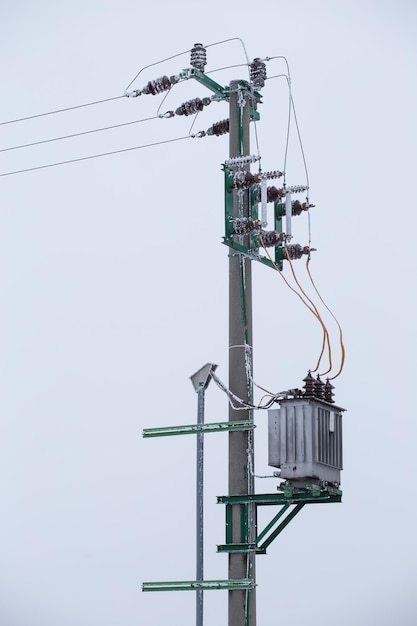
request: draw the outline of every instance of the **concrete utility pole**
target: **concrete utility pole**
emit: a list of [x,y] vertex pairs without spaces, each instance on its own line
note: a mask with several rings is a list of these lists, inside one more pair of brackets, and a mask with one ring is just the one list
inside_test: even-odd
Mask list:
[[[229,259],[229,388],[231,392],[246,402],[252,402],[252,299],[251,260],[242,254],[231,251]],[[253,430],[229,432],[229,495],[244,495],[254,493],[254,463]],[[250,102],[248,98],[248,90],[242,92],[238,81],[231,81],[230,86],[230,107],[229,120],[230,138],[229,149],[230,157],[250,154],[249,121]],[[250,590],[229,590],[229,626],[256,626],[256,602],[255,589]],[[242,534],[242,519],[246,519],[247,532],[246,541],[251,542],[255,537],[255,510],[253,504],[234,504],[232,510],[233,543],[243,543]],[[229,579],[255,578],[255,552],[231,552],[229,556]],[[229,412],[229,421],[240,419],[253,420],[253,412],[249,410],[237,411],[230,407]],[[238,217],[239,205],[238,192],[234,191],[234,214]],[[244,215],[248,216],[249,207],[247,201],[244,207]],[[247,507],[247,515],[242,511],[242,507]]]

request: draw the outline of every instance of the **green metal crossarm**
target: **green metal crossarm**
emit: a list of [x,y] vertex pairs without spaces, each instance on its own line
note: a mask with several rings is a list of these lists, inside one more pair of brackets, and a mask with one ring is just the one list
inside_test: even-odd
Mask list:
[[142,583],[142,592],[159,591],[194,591],[219,590],[254,589],[255,585],[254,579],[246,579],[213,580],[183,581],[151,582],[146,582]]
[[251,551],[256,551],[257,548],[256,543],[233,543],[227,544],[217,545],[217,552],[222,553],[226,552],[228,553],[232,552],[235,553],[240,552],[245,553]]
[[213,423],[173,426],[145,429],[142,432],[144,438],[190,434],[206,433],[228,431],[236,431],[253,430],[255,426],[252,421],[244,420],[237,420],[231,421]]
[[223,99],[228,99],[228,94],[224,87],[223,87],[205,74],[195,68],[190,70],[190,77],[195,79],[202,84],[207,88]]
[[300,502],[312,503],[327,502],[341,502],[342,494],[341,490],[334,490],[330,491],[324,490],[317,494],[307,491],[300,491],[294,490],[287,493],[267,494],[257,494],[222,496],[217,496],[217,502],[224,504],[246,504],[252,502],[258,505],[296,504]]

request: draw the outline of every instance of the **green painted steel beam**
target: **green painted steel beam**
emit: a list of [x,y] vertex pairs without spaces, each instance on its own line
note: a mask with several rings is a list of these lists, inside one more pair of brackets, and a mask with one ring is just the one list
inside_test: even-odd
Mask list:
[[266,526],[262,532],[260,532],[256,538],[256,544],[258,544],[258,546],[260,542],[267,534],[279,520],[282,516],[288,509],[291,505],[290,503],[286,503],[286,504],[282,506],[280,510]]
[[232,543],[226,544],[217,545],[217,552],[222,553],[228,553],[232,552],[235,553],[240,552],[244,553],[252,551],[256,551],[257,547],[256,543]]
[[302,502],[297,504],[294,508],[285,518],[271,534],[259,547],[261,550],[266,551],[266,549],[283,530],[298,513],[308,502]]
[[223,99],[228,99],[228,94],[225,88],[212,79],[202,72],[195,68],[190,70],[190,77],[195,79],[202,84],[211,91]]
[[157,591],[178,591],[221,590],[252,589],[255,587],[255,583],[253,579],[231,579],[227,580],[183,581],[149,582],[142,583],[142,591],[146,592]]
[[142,434],[144,438],[190,434],[206,433],[228,431],[238,431],[251,430],[255,428],[255,426],[252,421],[244,420],[237,420],[235,421],[219,422],[215,423],[199,424],[186,425],[162,427],[156,428],[144,429]]
[[258,505],[278,505],[282,504],[304,502],[309,503],[332,502],[341,502],[342,492],[336,489],[332,491],[321,491],[317,494],[309,491],[303,491],[291,490],[286,493],[268,494],[254,494],[242,495],[218,496],[217,502],[224,504],[246,504],[252,502]]

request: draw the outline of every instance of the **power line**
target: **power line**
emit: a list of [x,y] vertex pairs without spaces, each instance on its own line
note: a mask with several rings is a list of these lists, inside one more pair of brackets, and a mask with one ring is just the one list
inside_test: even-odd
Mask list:
[[3,122],[0,122],[0,126],[15,123],[33,119],[51,115],[68,111],[86,107],[104,103],[120,99],[126,97],[123,95],[119,96],[121,95],[101,100],[64,108],[43,113],[20,118],[15,119]]
[[108,152],[68,160],[29,168],[2,173],[0,175],[2,177],[38,170],[44,169],[77,162],[89,160],[96,158],[118,154],[136,150],[175,142],[191,138],[189,134],[182,137],[151,143]]
[[59,137],[52,138],[35,142],[0,149],[0,153],[18,149],[30,147],[43,144],[67,139],[81,136],[98,132],[105,131],[113,129],[131,125],[156,119],[159,119],[159,116],[152,116],[154,117],[145,118],[128,122],[90,130],[81,132]]

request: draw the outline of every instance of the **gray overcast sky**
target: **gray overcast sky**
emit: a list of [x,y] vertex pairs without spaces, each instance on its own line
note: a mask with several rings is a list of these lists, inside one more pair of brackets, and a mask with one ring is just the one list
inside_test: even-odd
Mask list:
[[[195,440],[191,437],[142,441],[142,428],[195,422],[196,399],[188,377],[207,361],[219,363],[218,376],[227,382],[227,250],[223,245],[223,177],[220,164],[228,157],[228,137],[185,140],[108,157],[0,178],[1,332],[0,534],[0,626],[126,626],[195,623],[193,593],[141,594],[141,581],[194,579]],[[417,223],[414,207],[416,124],[416,5],[412,0],[376,1],[211,2],[43,1],[2,0],[0,24],[1,122],[120,95],[141,68],[190,49],[196,41],[209,44],[240,36],[250,58],[285,55],[290,63],[293,92],[310,178],[312,244],[317,248],[311,268],[319,289],[343,326],[347,355],[344,372],[335,382],[337,403],[346,408],[342,505],[306,507],[258,562],[258,624],[263,625],[414,626],[417,622],[416,583],[417,559],[413,481],[416,474],[415,367],[415,234]],[[320,326],[273,270],[254,264],[254,376],[258,384],[276,391],[300,385],[308,368],[314,367],[321,345]],[[125,99],[1,127],[1,149],[152,116],[192,97],[208,95],[200,85],[180,84],[166,97]],[[0,153],[0,173],[186,136],[192,121],[178,118],[147,121],[104,133]],[[227,578],[226,556],[216,554],[216,544],[224,542],[224,510],[215,497],[227,493],[227,437],[220,435],[206,437],[206,578]],[[288,93],[284,79],[267,81],[257,127],[260,153],[266,170],[283,168]],[[234,40],[208,49],[208,70],[246,62],[241,44]],[[214,591],[205,597],[205,623],[227,624],[227,593]],[[268,475],[266,413],[256,414],[256,474]],[[134,88],[162,74],[173,74],[189,65],[189,53],[143,71]],[[288,183],[305,183],[302,159],[293,126],[287,166]],[[207,392],[206,420],[227,419],[227,398],[212,384]],[[229,115],[226,103],[211,104],[195,121],[196,132]],[[219,83],[247,76],[243,66],[214,74]],[[300,217],[295,235],[302,244],[308,240],[307,220]],[[276,59],[267,65],[268,76],[285,73],[285,63]],[[339,358],[337,326],[328,317],[336,362]],[[257,492],[275,491],[275,480],[258,479]],[[296,267],[303,280],[304,263]]]

